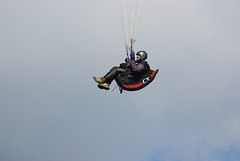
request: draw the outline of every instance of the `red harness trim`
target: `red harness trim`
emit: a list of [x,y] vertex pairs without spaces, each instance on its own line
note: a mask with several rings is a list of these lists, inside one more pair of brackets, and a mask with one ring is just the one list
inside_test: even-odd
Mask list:
[[151,75],[150,77],[153,78],[156,73],[156,70],[154,70]]
[[132,85],[127,85],[123,84],[124,87],[127,88],[137,88],[143,85],[143,83],[141,81],[140,83]]
[[[141,83],[129,85],[123,84],[121,85],[127,89],[131,89],[134,90],[144,85],[143,82],[139,82]],[[152,80],[155,76],[158,70],[153,70],[150,76],[150,77]]]
[[[133,88],[137,88],[143,85],[143,84],[141,81],[140,83],[132,85],[121,84],[124,86],[124,87],[129,89]],[[157,71],[155,69],[150,76],[152,79],[154,77]]]

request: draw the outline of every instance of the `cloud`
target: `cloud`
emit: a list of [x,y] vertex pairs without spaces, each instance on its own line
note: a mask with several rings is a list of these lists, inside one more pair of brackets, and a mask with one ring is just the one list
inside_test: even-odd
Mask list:
[[[230,160],[234,161],[239,159],[239,105],[239,52],[238,41],[239,33],[238,29],[240,24],[237,20],[239,13],[237,6],[239,2],[232,0],[227,2],[207,1],[146,1],[143,15],[136,43],[136,50],[145,49],[149,54],[148,60],[152,68],[160,70],[155,80],[146,88],[137,92],[125,92],[120,95],[117,89],[113,92],[100,90],[92,79],[93,75],[102,76],[113,66],[118,65],[125,57],[124,43],[116,1],[82,1],[44,1],[38,2],[22,1],[18,3],[3,2],[1,6],[1,49],[0,69],[1,77],[0,126],[2,130],[0,138],[1,145],[0,152],[1,160],[50,160],[84,160],[99,161],[124,160],[128,161],[155,160]],[[111,89],[117,84],[113,82]]]

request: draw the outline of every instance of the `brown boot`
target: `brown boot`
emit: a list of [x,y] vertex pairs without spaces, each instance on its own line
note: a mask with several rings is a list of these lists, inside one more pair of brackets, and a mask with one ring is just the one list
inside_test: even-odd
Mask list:
[[101,84],[104,83],[105,83],[105,79],[103,77],[97,78],[98,77],[93,77],[94,81]]
[[110,89],[110,85],[107,83],[100,83],[102,84],[98,84],[98,87],[101,89],[109,90]]

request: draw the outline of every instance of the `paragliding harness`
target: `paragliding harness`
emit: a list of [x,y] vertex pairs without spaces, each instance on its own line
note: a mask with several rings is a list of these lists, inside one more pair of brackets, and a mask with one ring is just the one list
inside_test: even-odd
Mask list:
[[121,74],[118,75],[116,79],[115,79],[119,87],[120,93],[124,92],[123,91],[123,90],[132,91],[136,91],[141,89],[145,87],[152,82],[157,74],[159,69],[155,70],[153,70],[149,69],[143,76],[142,78],[137,81],[133,82],[135,83],[129,82],[128,83],[124,77],[125,77],[125,76]]

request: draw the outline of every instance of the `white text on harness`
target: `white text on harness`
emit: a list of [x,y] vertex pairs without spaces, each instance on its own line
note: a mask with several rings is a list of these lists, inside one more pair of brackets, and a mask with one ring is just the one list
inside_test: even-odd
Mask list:
[[142,80],[142,83],[145,84],[149,82],[150,82],[150,76],[147,77]]

